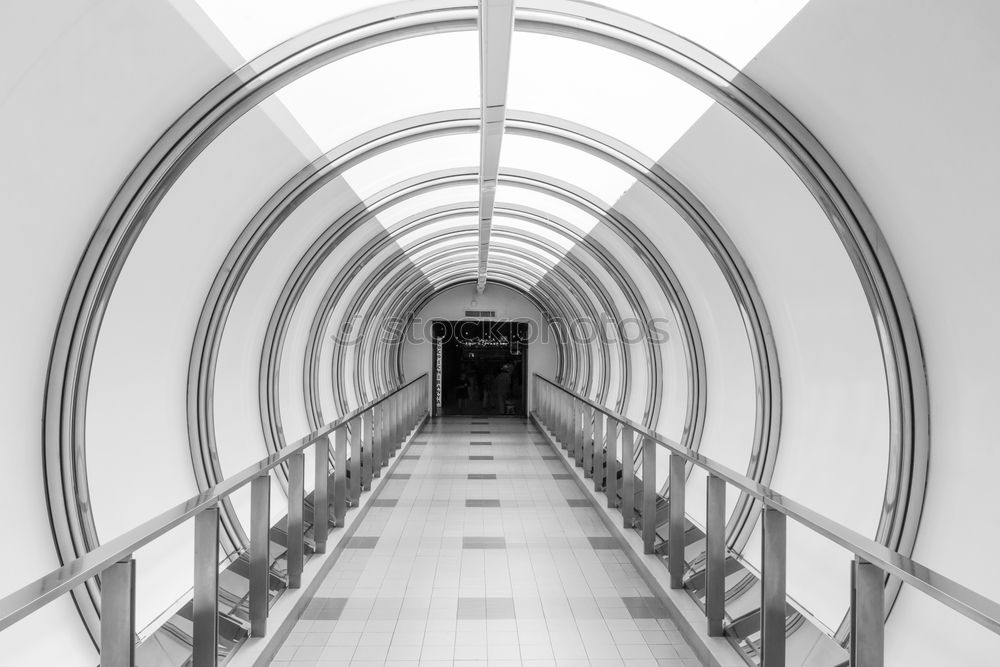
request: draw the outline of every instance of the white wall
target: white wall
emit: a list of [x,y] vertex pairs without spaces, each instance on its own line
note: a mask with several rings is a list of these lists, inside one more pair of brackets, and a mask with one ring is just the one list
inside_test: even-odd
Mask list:
[[[873,212],[898,263],[917,316],[930,384],[931,462],[924,512],[914,558],[991,598],[1000,600],[1000,581],[995,564],[1000,516],[995,496],[995,472],[1000,465],[993,415],[1000,400],[1000,355],[995,340],[1000,321],[995,292],[1000,280],[996,251],[1000,243],[995,192],[1000,173],[996,155],[1000,155],[1000,94],[992,84],[1000,58],[1000,4],[984,0],[953,3],[841,0],[815,0],[750,64],[748,73],[800,117],[845,170]],[[1000,639],[915,591],[905,590],[887,626],[887,665],[984,665],[1000,652]]]

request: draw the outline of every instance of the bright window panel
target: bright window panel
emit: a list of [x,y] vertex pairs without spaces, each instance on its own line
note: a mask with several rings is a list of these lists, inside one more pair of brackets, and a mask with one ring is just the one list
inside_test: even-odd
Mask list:
[[686,2],[679,0],[616,0],[612,3],[606,1],[602,4],[647,20],[697,43],[715,53],[737,67],[742,68],[807,4],[808,0],[704,0],[700,2]]
[[471,185],[454,186],[425,193],[394,205],[379,213],[378,218],[384,227],[388,228],[401,222],[413,216],[444,205],[472,204],[478,207],[478,186],[470,184]]
[[498,228],[516,233],[522,231],[540,236],[547,242],[549,251],[560,258],[566,255],[575,244],[569,237],[557,231],[552,226],[527,221],[502,215],[494,215],[494,229]]
[[[613,205],[634,183],[634,179],[627,173],[618,169],[607,162],[582,151],[550,141],[517,135],[507,135],[504,139],[501,161],[501,169],[521,169],[540,173],[574,185],[592,194],[609,206]],[[591,227],[580,230],[586,233],[590,231]]]
[[463,134],[420,141],[389,150],[350,168],[344,174],[344,178],[361,199],[368,199],[383,189],[413,176],[447,168],[464,167],[478,164],[479,154],[479,142],[477,134]]
[[531,33],[515,32],[512,50],[508,104],[510,109],[539,112],[567,119],[620,139],[656,159],[666,152],[712,104],[711,99],[688,84],[650,64],[603,47],[576,40]]
[[239,52],[248,60],[268,50],[272,47],[294,36],[323,23],[372,7],[387,4],[382,0],[338,0],[334,2],[327,0],[284,0],[280,3],[273,0],[196,0],[197,3]]
[[359,134],[387,123],[412,116],[440,110],[479,107],[478,43],[475,33],[467,31],[414,38],[373,48],[337,61],[308,74],[287,86],[276,95],[322,151],[326,151]]
[[568,224],[582,234],[586,234],[597,225],[597,219],[579,207],[550,194],[513,185],[505,184],[502,179],[497,189],[496,206],[501,209],[505,204],[515,204],[541,211],[559,220]]
[[[474,214],[469,216],[452,217],[423,226],[418,230],[410,231],[398,236],[398,244],[405,249],[424,241],[452,233],[459,229],[466,230],[473,245],[470,247],[475,247],[475,237],[478,233],[478,217]],[[450,236],[442,238],[442,242],[450,242],[456,237]]]

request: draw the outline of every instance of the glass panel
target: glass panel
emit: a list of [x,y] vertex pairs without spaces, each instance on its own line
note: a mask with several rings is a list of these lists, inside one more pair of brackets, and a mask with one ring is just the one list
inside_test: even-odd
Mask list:
[[363,132],[396,120],[433,111],[461,108],[479,108],[479,83],[476,33],[462,32],[414,38],[373,48],[332,63],[295,81],[276,94],[321,150],[326,151]]
[[610,135],[615,136],[653,157],[661,156],[711,105],[710,98],[673,76],[635,58],[599,46],[576,40],[539,34],[515,32],[512,50],[508,104],[511,109],[540,112],[570,120]]
[[504,139],[501,157],[501,172],[506,169],[521,169],[541,173],[575,185],[594,195],[610,206],[633,184],[634,180],[630,175],[587,153],[554,142],[516,135],[507,135]]
[[714,52],[737,67],[743,67],[807,4],[808,0],[770,0],[766,2],[741,0],[712,0],[708,2],[664,2],[660,0],[615,0],[613,8],[639,17],[659,25],[691,40]]
[[362,200],[374,195],[384,188],[413,176],[447,168],[464,167],[478,164],[479,142],[477,134],[464,134],[425,140],[389,150],[349,169],[344,174],[344,179]]

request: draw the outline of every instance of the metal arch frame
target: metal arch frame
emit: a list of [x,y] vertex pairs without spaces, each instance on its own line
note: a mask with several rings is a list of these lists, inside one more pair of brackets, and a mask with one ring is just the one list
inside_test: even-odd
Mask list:
[[[315,350],[318,345],[317,332],[328,332],[330,327],[329,319],[332,315],[332,304],[338,301],[348,282],[355,277],[355,267],[362,265],[369,265],[373,254],[379,251],[386,244],[392,242],[384,237],[378,237],[369,243],[352,267],[347,267],[333,280],[314,319],[310,342],[307,348]],[[452,217],[467,217],[475,213],[472,202],[444,205],[409,218],[400,224],[401,234],[404,227],[407,234],[424,226],[436,223]],[[586,268],[580,266],[578,261],[573,258],[569,258],[570,267],[580,276],[592,292],[599,294],[596,281]],[[304,371],[310,390],[310,395],[315,397],[318,383],[318,376],[315,371],[318,367],[314,360],[307,362]],[[355,321],[358,306],[352,303],[343,317],[343,321]],[[532,238],[536,247],[547,250],[545,240],[534,234],[524,233],[525,237]],[[627,300],[636,308],[635,302],[628,294],[629,287],[619,282],[619,287],[625,294]],[[609,274],[614,275],[615,271],[598,257],[598,262]],[[598,296],[608,310],[617,309],[611,301]],[[394,287],[385,301],[391,304],[398,289]],[[313,402],[313,420],[320,418],[315,402]],[[336,379],[343,376],[343,369],[338,367],[338,371],[333,374]],[[630,353],[626,347],[620,352],[627,359]],[[558,263],[546,269],[550,271],[559,265]],[[617,403],[622,404],[623,397],[619,396]],[[428,282],[428,277],[421,280],[415,282]],[[509,237],[511,233],[505,232],[503,237]],[[384,262],[392,261],[393,257],[387,258]],[[384,309],[393,312],[392,306]],[[602,397],[607,389],[601,389]],[[546,310],[555,310],[551,305]],[[397,373],[399,368],[399,363],[397,359]],[[397,320],[402,318],[395,314]],[[341,407],[347,404],[342,402]]]
[[[917,322],[902,276],[876,220],[848,176],[820,142],[796,116],[749,77],[711,52],[669,31],[603,7],[586,6],[587,11],[575,12],[570,7],[581,7],[573,0],[526,0],[519,4],[519,14],[538,11],[534,19],[516,20],[516,29],[577,38],[582,33],[590,36],[591,42],[646,61],[698,88],[752,129],[786,162],[821,207],[834,228],[854,266],[871,311],[882,351],[890,406],[890,470],[876,540],[907,556],[912,554],[922,512],[929,462],[929,413],[927,377]],[[887,617],[897,599],[902,582],[887,577]],[[847,633],[846,621],[837,631],[837,637],[844,641]]]
[[[684,445],[697,449],[705,418],[704,355],[696,322],[688,300],[678,280],[660,254],[637,227],[606,204],[567,184],[564,189],[573,191],[576,197],[562,197],[566,201],[577,205],[584,200],[596,217],[617,222],[612,226],[639,256],[658,280],[679,321],[689,348],[687,353],[689,393],[696,398],[687,408]],[[330,179],[362,157],[357,153],[361,146],[373,144],[374,154],[423,137],[429,137],[436,118],[442,133],[474,131],[474,127],[460,125],[463,111],[450,111],[416,117],[410,121],[402,121],[371,131],[318,159],[305,171],[295,196],[285,195],[288,205],[294,207]],[[590,144],[575,140],[589,130],[580,126],[550,117],[528,114],[529,120],[520,119],[517,131],[534,131],[535,135],[549,137],[548,127],[563,144],[580,147],[611,162]],[[267,376],[274,373],[270,366],[278,356],[274,353],[279,346],[273,322],[268,331],[267,346],[271,351],[262,355],[262,367],[259,384],[262,412],[276,414],[274,403],[268,401],[266,392]],[[658,389],[647,394],[646,422],[655,423],[661,403],[659,384],[653,384]],[[275,448],[281,440],[280,424],[265,418],[262,424],[268,448]],[[677,201],[687,195],[673,193],[668,202],[683,215],[684,208]],[[288,282],[281,296],[281,304],[287,304],[288,290],[294,287]],[[658,348],[654,348],[654,362],[656,369],[661,367]],[[288,211],[281,209],[275,222],[279,223],[288,215]],[[474,111],[464,114],[470,124],[474,119]],[[622,145],[614,148],[631,153],[635,150]],[[606,138],[601,148],[615,143],[611,138]],[[699,208],[698,202],[686,203],[687,208]],[[212,455],[202,453],[202,460],[212,461]],[[349,158],[335,156],[346,152],[352,153]],[[212,448],[202,440],[201,449]],[[399,136],[390,138],[391,130],[395,130]],[[295,267],[297,280],[302,266]],[[545,122],[544,128],[533,124]]]
[[[349,53],[410,36],[471,27],[468,7],[428,1],[396,7],[380,8],[328,24],[281,45],[226,78],[181,116],[143,157],[111,202],[86,250],[72,282],[55,333],[46,387],[43,431],[46,487],[54,540],[62,563],[97,542],[87,501],[84,441],[87,387],[100,324],[119,273],[138,234],[160,200],[190,162],[233,121],[289,81]],[[929,433],[926,378],[915,317],[897,266],[870,212],[845,174],[815,138],[791,113],[745,76],[701,48],[666,31],[614,11],[566,0],[524,3],[518,14],[531,14],[518,25],[523,29],[589,40],[649,61],[703,90],[757,132],[787,162],[824,209],[852,259],[872,311],[883,352],[891,410],[891,476],[898,484],[888,486],[877,538],[902,553],[911,553],[919,523],[927,470]],[[89,585],[84,595],[73,595],[89,633],[95,638],[98,586]]]
[[[568,262],[573,272],[582,277],[589,290],[596,295],[606,308],[615,308],[614,302],[600,295],[594,278],[586,267],[581,266],[579,262],[571,258]],[[532,239],[528,244],[540,249],[548,251],[547,242],[533,234],[515,233],[508,230],[496,230],[496,238],[505,241],[526,242],[525,237]],[[563,275],[562,260],[548,267],[539,261],[545,273],[532,273],[541,282],[548,275],[553,275],[553,270],[558,280],[571,284],[572,280]],[[503,243],[497,245],[499,261],[498,265],[509,264],[508,254],[525,261],[529,258],[522,249],[512,250]],[[601,350],[602,368],[610,368],[608,350],[613,346],[607,341],[603,341],[604,346]],[[601,375],[601,385],[597,390],[602,397],[607,395],[608,380],[606,374]],[[447,212],[436,220],[446,219],[448,217],[467,217],[468,210],[460,212]],[[394,358],[398,369],[400,361],[398,357],[400,351],[396,349],[392,354],[382,356],[387,364]],[[619,344],[619,357],[628,358],[629,352],[627,347]],[[406,309],[410,307],[404,298],[394,305],[401,309]],[[369,362],[373,363],[380,349],[373,349],[369,355]],[[455,231],[454,236],[459,237],[466,235],[469,231],[464,229]],[[414,268],[420,271],[434,267],[425,265]],[[387,344],[380,337],[375,344]],[[389,309],[390,317],[393,313],[392,308],[382,308],[383,312]],[[536,284],[529,289],[532,291],[539,291]],[[374,312],[368,316],[369,320],[377,316]],[[556,289],[551,294],[559,294],[562,290]],[[589,303],[589,300],[579,300],[579,303]],[[343,373],[335,373],[335,377],[340,377]],[[370,291],[374,291],[375,283],[372,284]],[[620,395],[618,402],[622,401],[624,396]],[[433,282],[428,289],[434,290]],[[359,356],[364,351],[359,349]],[[400,276],[401,281],[406,276]]]
[[[403,191],[406,197],[419,195],[445,185],[450,186],[458,186],[463,184],[463,180],[459,180],[454,177],[455,172],[450,170],[446,172],[437,172],[427,176],[428,180],[421,183],[418,187],[413,179],[406,181],[398,187],[393,186],[358,206],[354,210],[365,212],[365,217],[361,221],[385,209],[383,207],[402,201],[402,198],[394,199],[384,196],[386,192]],[[561,194],[568,195],[560,190],[553,190],[553,186],[534,181],[518,184],[510,183],[517,187],[529,187],[534,190],[557,195]],[[315,362],[315,346],[312,346],[305,361],[304,379],[313,376],[312,366]],[[331,236],[323,241],[323,245],[328,247],[337,239],[350,232],[349,228],[338,228],[337,236]],[[604,220],[609,227],[615,228],[617,223],[608,220],[606,216],[601,216],[599,212],[592,210],[580,209],[589,215],[595,215],[600,220]],[[669,293],[672,287],[662,276],[653,276],[659,280],[661,287],[667,295],[669,302]],[[309,251],[310,261],[318,261],[322,260],[315,247]],[[310,335],[310,340],[316,341],[318,322],[315,318]],[[304,284],[314,272],[316,268],[308,268],[305,273],[306,277],[296,278]],[[682,331],[684,328],[684,314],[677,315]],[[313,392],[307,385],[304,393],[307,397]],[[574,236],[574,241],[580,245],[582,236]],[[689,361],[691,356],[700,357],[700,351],[696,351],[693,355],[688,353]],[[317,414],[315,410],[315,402],[311,402],[310,410]],[[579,203],[570,198],[566,199],[579,207]],[[469,170],[466,179],[474,176]],[[697,442],[689,443],[697,449]],[[505,182],[509,179],[505,172]],[[689,414],[693,410],[689,404]],[[645,258],[648,265],[651,260]],[[689,365],[689,374],[693,372]],[[349,216],[342,216],[342,220]],[[630,224],[625,218],[625,223]],[[298,269],[295,274],[300,274]],[[689,418],[688,425],[692,422]],[[329,227],[333,230],[334,226]]]
[[[446,205],[438,208],[436,212],[443,213],[449,213],[456,214],[457,209],[460,208],[468,210],[468,204],[463,205],[458,204],[454,205]],[[328,319],[328,315],[325,314],[323,310],[319,310],[317,317],[318,326],[324,330],[329,330],[329,325],[319,321]],[[596,284],[593,277],[585,276],[585,281],[588,285],[591,291],[597,293]],[[537,285],[522,288],[516,287],[519,291],[529,290],[533,292],[544,291],[544,287]],[[396,318],[401,319],[397,311],[407,308],[412,308],[412,306],[407,306],[405,301],[406,297],[402,297],[404,306],[395,306],[395,312],[392,307],[389,310],[397,313]],[[598,257],[598,261],[604,270],[613,275],[616,271],[612,268],[609,268],[608,264]],[[544,241],[534,234],[525,233],[524,235],[535,240],[537,246],[544,246]],[[312,372],[308,372],[309,383],[315,386],[318,382],[318,376]],[[544,297],[550,301],[559,298],[558,292],[554,292],[551,296]],[[543,312],[556,310],[555,306],[549,305],[548,308],[538,307]],[[616,402],[621,406],[623,403],[624,397],[621,392]],[[401,373],[401,360],[397,359],[397,373]],[[390,354],[389,358],[398,358],[398,350]],[[512,215],[506,207],[501,210],[506,215]],[[626,347],[623,351],[626,359],[630,353]],[[625,290],[621,286],[621,282],[616,279],[621,289]],[[539,276],[540,282],[544,280],[544,276]],[[456,215],[466,215],[459,211]],[[435,221],[440,220],[440,217],[436,217]],[[630,298],[626,293],[626,299]],[[556,331],[562,331],[557,328]]]
[[[451,257],[429,263],[425,263],[420,267],[413,265],[400,269],[391,265],[391,257],[379,264],[376,274],[366,282],[366,289],[355,294],[347,310],[347,318],[351,319],[352,312],[367,302],[369,295],[373,293],[375,284],[381,286],[388,280],[404,284],[409,282],[407,272],[422,277],[425,271],[429,274],[439,267],[446,268],[454,264]],[[522,264],[515,265],[523,272],[527,273],[540,280],[545,274],[558,276],[566,293],[575,293],[578,288],[574,281],[562,275],[564,270],[560,267],[550,267],[522,249],[511,249],[498,245],[498,250],[503,250],[505,254],[498,254],[496,266],[503,266],[508,263],[511,256],[518,258],[521,262],[530,262],[529,267]],[[453,232],[417,242],[410,247],[410,252],[425,252],[440,244],[440,239],[467,236],[470,230],[460,229]],[[333,377],[338,378],[344,375],[342,350],[338,350],[334,357]],[[575,302],[594,315],[592,303],[578,294]],[[372,313],[369,312],[363,320],[361,330],[366,332],[371,326]],[[607,366],[607,353],[605,349],[598,347],[601,352],[601,364]],[[361,364],[355,366],[356,383],[362,379],[357,376]],[[356,352],[359,359],[364,353],[363,347]],[[377,245],[386,245],[386,240],[376,241]],[[376,252],[380,249],[375,247],[370,252]],[[542,267],[537,271],[533,270],[535,266]],[[396,288],[391,288],[388,293],[393,293]],[[589,388],[590,382],[588,373],[587,385]],[[598,391],[604,391],[607,387],[603,387]]]

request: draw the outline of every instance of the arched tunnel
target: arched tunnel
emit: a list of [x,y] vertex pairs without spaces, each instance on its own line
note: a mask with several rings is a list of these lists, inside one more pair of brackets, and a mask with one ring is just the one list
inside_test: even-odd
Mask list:
[[[8,536],[0,553],[0,663],[13,665],[398,664],[927,666],[1000,664],[995,425],[1000,370],[996,204],[1000,97],[991,82],[1000,63],[1000,4],[982,0],[948,3],[836,0],[587,3],[579,0],[232,1],[224,0],[6,0],[0,8],[0,210],[4,231],[0,361],[6,478],[0,496]],[[356,612],[356,596],[424,619],[422,643],[393,644],[401,625],[369,656],[362,623],[352,651],[322,640]],[[271,539],[265,582],[266,638],[252,630],[251,549],[259,506]],[[307,532],[301,588],[292,570],[294,521],[319,515],[318,475],[330,479],[331,533]],[[199,656],[199,575],[192,553],[214,563],[214,661]],[[388,595],[329,583],[383,558],[387,583],[405,566],[411,583]],[[434,593],[410,593],[418,567],[461,570],[442,613]],[[562,598],[520,589],[515,572],[550,561]],[[507,589],[465,588],[469,562],[510,572]],[[454,553],[405,539],[413,525],[436,518]],[[217,511],[217,554],[204,557],[196,511]],[[432,624],[448,621],[454,651],[426,653]],[[127,657],[110,657],[110,617],[126,619]],[[449,359],[440,331],[458,331],[471,322],[476,334]],[[611,582],[611,563],[634,578],[625,586],[581,584],[594,568]],[[463,623],[481,622],[482,651],[462,654]],[[130,595],[112,600],[112,567],[127,561]],[[505,550],[466,548],[497,531],[508,530]],[[267,469],[264,486],[233,482],[258,463]],[[586,639],[598,620],[616,654]],[[330,439],[329,469],[311,445]],[[545,497],[569,497],[550,512]],[[719,631],[704,627],[717,608]]]

